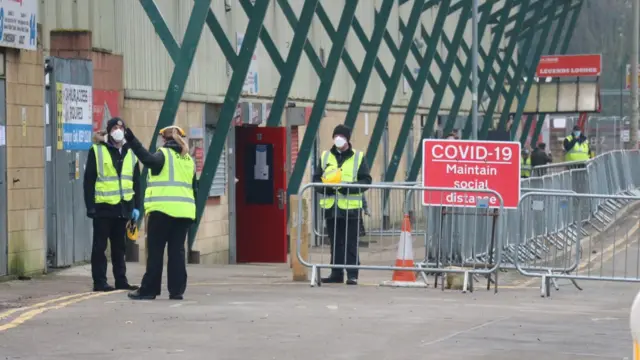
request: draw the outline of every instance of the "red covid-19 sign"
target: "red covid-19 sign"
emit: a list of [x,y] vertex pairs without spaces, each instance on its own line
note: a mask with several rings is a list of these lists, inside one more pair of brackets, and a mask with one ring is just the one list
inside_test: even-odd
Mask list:
[[500,200],[495,194],[472,191],[468,189],[492,190],[498,193],[502,198],[504,208],[517,208],[520,196],[520,142],[510,142],[470,141],[425,139],[423,143],[423,170],[422,179],[424,187],[452,188],[456,191],[424,191],[423,205],[430,206],[479,207],[499,208],[501,204]]
[[591,77],[600,76],[602,66],[601,55],[597,54],[584,54],[582,55],[551,55],[541,56],[537,67],[536,74],[537,77]]

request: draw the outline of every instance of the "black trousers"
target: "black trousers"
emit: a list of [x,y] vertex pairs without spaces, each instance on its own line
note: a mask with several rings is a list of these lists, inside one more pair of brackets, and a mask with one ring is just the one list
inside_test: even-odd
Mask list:
[[101,287],[107,285],[107,259],[105,254],[107,246],[108,239],[111,245],[111,260],[116,287],[124,287],[128,285],[128,281],[126,277],[125,249],[126,233],[126,224],[128,220],[123,218],[93,218],[93,241],[91,259],[91,265],[93,282],[95,287]]
[[[359,265],[358,246],[358,237],[360,230],[357,217],[347,219],[343,218],[326,218],[328,233],[331,242],[331,263],[335,265]],[[345,272],[341,269],[332,269],[331,277],[343,277]],[[347,272],[347,278],[358,278],[358,270],[350,269]]]
[[190,219],[176,218],[172,217],[160,212],[151,212],[149,215],[147,232],[148,236],[148,255],[146,267],[146,272],[143,277],[140,290],[140,294],[145,295],[161,295],[161,284],[163,268],[164,252],[165,246],[167,246],[168,256],[167,276],[168,280],[168,290],[171,295],[183,295],[186,289],[187,278],[185,252],[185,241],[189,227],[192,222]]

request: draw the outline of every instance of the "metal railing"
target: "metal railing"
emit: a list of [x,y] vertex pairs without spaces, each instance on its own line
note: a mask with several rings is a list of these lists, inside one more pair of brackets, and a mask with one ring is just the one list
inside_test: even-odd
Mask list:
[[[518,209],[453,208],[445,206],[422,207],[422,198],[426,192],[443,189],[425,188],[413,183],[380,183],[369,185],[365,194],[368,210],[353,212],[359,230],[356,239],[357,259],[366,265],[332,265],[332,241],[335,237],[337,226],[328,222],[326,211],[312,207],[314,223],[324,225],[314,229],[314,236],[309,259],[300,259],[302,263],[313,269],[312,284],[320,284],[319,269],[397,270],[406,268],[393,266],[403,217],[408,214],[411,219],[411,234],[417,239],[414,254],[416,268],[411,270],[423,274],[422,278],[426,283],[426,274],[465,273],[465,289],[468,275],[495,276],[497,282],[498,270],[516,269],[526,276],[541,277],[558,288],[555,278],[566,278],[575,281],[583,278],[574,276],[577,269],[581,269],[581,240],[606,232],[620,217],[621,210],[640,199],[640,150],[616,150],[598,156],[588,161],[551,164],[532,169],[533,177],[521,180],[522,201]],[[300,195],[312,188],[315,194],[322,195],[318,189],[330,188],[322,184],[308,184],[300,190]],[[361,188],[364,186],[344,184],[343,188]],[[490,190],[467,190],[480,193],[495,193]],[[328,258],[315,259],[324,252]]]
[[[504,212],[502,199],[498,193],[492,190],[467,189],[467,193],[477,193],[479,197],[492,196],[499,200],[499,208],[491,209],[480,206],[473,209],[461,209],[476,219],[474,227],[465,228],[467,232],[461,233],[458,241],[449,246],[446,235],[458,231],[443,222],[432,222],[425,216],[416,216],[410,219],[411,227],[411,234],[422,234],[423,241],[414,241],[411,253],[424,253],[410,260],[421,263],[423,259],[434,260],[426,266],[415,267],[409,270],[423,274],[438,274],[457,273],[464,274],[464,291],[469,285],[470,274],[487,275],[496,272],[501,262],[501,240],[504,229],[504,218],[493,216]],[[344,271],[356,277],[359,270],[408,271],[405,266],[391,266],[399,257],[399,251],[405,251],[398,248],[398,238],[395,234],[387,235],[362,233],[361,226],[364,212],[359,209],[344,211],[334,206],[329,209],[316,212],[326,226],[327,238],[309,249],[309,259],[304,259],[301,254],[301,234],[298,233],[297,257],[302,265],[312,268],[311,286],[320,285],[320,269],[331,269],[342,276]],[[432,191],[457,191],[452,188],[436,188],[390,183],[381,183],[368,185],[350,184],[340,184],[343,194],[334,195],[336,186],[317,183],[311,183],[304,186],[298,194],[300,199],[305,198],[307,192],[313,190],[323,198],[352,200],[355,208],[362,195],[353,195],[357,189],[366,189],[365,194],[370,198],[389,198],[387,205],[390,214],[400,215],[399,220],[409,216],[414,202],[419,203],[425,215],[428,211],[422,205],[423,196],[431,196]],[[494,261],[490,263],[465,264],[456,247],[461,247],[463,252],[488,252],[494,247],[499,251],[491,251]],[[487,236],[493,235],[494,244],[480,244],[474,241],[485,237],[475,235],[482,232]],[[427,237],[427,229],[438,229],[439,237]],[[303,222],[302,201],[298,205],[298,223]],[[401,233],[403,229],[399,225],[394,223],[394,229]]]

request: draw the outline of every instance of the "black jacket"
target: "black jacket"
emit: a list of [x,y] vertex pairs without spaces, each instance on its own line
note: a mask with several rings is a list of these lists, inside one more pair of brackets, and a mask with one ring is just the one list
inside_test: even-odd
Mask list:
[[[162,151],[158,151],[152,154],[139,142],[137,138],[128,140],[132,150],[136,155],[141,163],[150,170],[152,175],[158,175],[161,171],[165,162],[165,157]],[[170,140],[162,147],[170,149],[179,153],[182,151],[182,147],[177,142]],[[192,187],[195,200],[197,197],[197,180],[195,172],[192,179]]]
[[[372,183],[372,178],[370,174],[370,169],[365,159],[363,158],[358,170],[355,183],[359,184],[368,185]],[[337,148],[334,145],[329,151],[336,157],[339,167],[348,159],[354,156],[355,154],[350,144],[349,149],[343,152],[338,152]],[[322,177],[324,170],[320,160],[315,170],[313,178],[313,183],[322,183]],[[338,190],[340,192],[344,194],[354,195],[362,193],[369,189],[365,187],[363,188],[345,188]],[[342,217],[346,216],[346,211],[333,209],[327,209],[325,212],[325,217],[332,218],[337,213],[338,217]],[[334,188],[328,187],[315,187],[317,193],[329,195],[334,195],[336,191]],[[361,154],[364,157],[364,153]]]
[[[138,164],[134,169],[133,179],[134,195],[132,201],[123,201],[116,205],[100,204],[95,204],[95,185],[97,178],[97,171],[96,156],[92,147],[88,154],[85,170],[83,188],[84,186],[84,197],[87,215],[92,218],[131,218],[132,211],[135,209],[140,209],[141,204],[140,187],[139,181],[140,177],[140,170]],[[111,144],[103,141],[99,138],[99,133],[94,136],[94,143],[102,144],[106,146],[112,158],[114,167],[119,175],[121,174],[123,161],[128,151],[130,151],[130,145],[126,142],[120,151]]]
[[552,162],[552,159],[550,155],[546,153],[542,150],[538,148],[537,148],[535,149],[534,149],[531,155],[531,166],[533,167],[540,166],[548,164]]

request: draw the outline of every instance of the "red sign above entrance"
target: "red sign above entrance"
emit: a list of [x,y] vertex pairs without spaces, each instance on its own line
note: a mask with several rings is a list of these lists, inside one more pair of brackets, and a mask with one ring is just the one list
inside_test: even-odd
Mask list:
[[600,76],[602,67],[601,54],[585,54],[583,55],[547,55],[541,57],[536,72],[536,77],[573,77]]
[[502,198],[504,208],[517,209],[520,197],[520,142],[469,141],[425,139],[423,143],[423,170],[422,179],[424,187],[455,188],[460,191],[424,191],[423,205],[430,206],[477,207],[482,204],[491,208],[500,208],[500,201],[494,194],[470,191],[464,189],[492,190],[498,193]]

